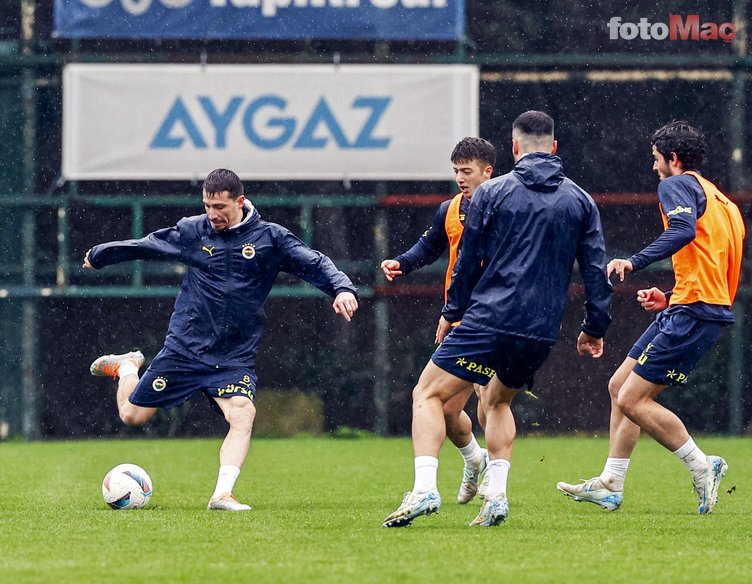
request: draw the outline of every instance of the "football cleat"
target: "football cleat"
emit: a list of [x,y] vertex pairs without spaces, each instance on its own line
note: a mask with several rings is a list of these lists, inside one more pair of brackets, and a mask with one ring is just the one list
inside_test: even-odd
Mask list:
[[496,526],[504,522],[507,518],[509,514],[509,508],[506,494],[502,493],[496,497],[485,500],[477,516],[468,526],[483,526],[487,527]]
[[457,498],[459,504],[466,504],[472,500],[478,491],[481,478],[486,472],[488,461],[488,453],[486,449],[481,449],[482,453],[481,463],[479,467],[470,467],[465,465],[463,469],[463,477],[458,491]]
[[241,511],[247,511],[253,509],[249,505],[240,503],[231,492],[226,492],[216,497],[213,497],[209,502],[207,506],[207,510]]
[[486,472],[483,477],[483,478],[478,487],[478,495],[481,500],[485,499],[485,495],[488,489],[489,484],[490,480],[490,473]]
[[703,514],[710,514],[717,502],[718,490],[722,477],[727,473],[728,465],[724,459],[718,456],[708,456],[708,467],[703,476],[698,480],[693,480],[694,490],[699,499],[698,513]]
[[593,503],[608,511],[617,511],[623,502],[623,491],[611,491],[603,484],[599,476],[578,484],[573,485],[562,482],[557,483],[556,488],[564,494],[578,502],[583,501]]
[[435,489],[427,491],[419,493],[406,492],[404,498],[398,509],[386,517],[383,523],[383,527],[402,527],[410,525],[415,518],[422,515],[429,515],[434,513],[438,513],[441,503],[439,492]]
[[122,363],[130,361],[139,369],[144,363],[144,357],[140,350],[128,353],[116,355],[112,354],[102,356],[95,360],[90,366],[90,373],[95,376],[108,376],[117,379],[119,375],[119,368]]

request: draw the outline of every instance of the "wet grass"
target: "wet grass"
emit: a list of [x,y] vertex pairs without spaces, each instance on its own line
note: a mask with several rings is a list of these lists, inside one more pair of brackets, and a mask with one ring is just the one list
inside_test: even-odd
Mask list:
[[[408,529],[382,529],[382,518],[396,507],[413,481],[410,440],[369,438],[343,439],[301,437],[287,440],[256,440],[235,491],[239,499],[255,506],[250,513],[232,514],[204,510],[215,480],[219,439],[0,443],[0,582],[151,582],[508,582],[751,582],[752,439],[699,438],[698,443],[708,452],[723,455],[730,464],[715,513],[703,517],[696,515],[696,503],[686,471],[676,459],[649,440],[641,441],[630,470],[624,507],[611,515],[592,505],[571,502],[554,489],[555,481],[588,478],[598,473],[607,449],[603,438],[530,438],[518,440],[510,478],[510,520],[496,529],[471,529],[466,526],[477,511],[477,502],[461,507],[454,502],[461,468],[460,456],[448,445],[441,453],[440,488],[444,501],[440,515],[420,518]],[[101,501],[100,484],[106,470],[120,462],[133,462],[146,468],[154,482],[154,495],[146,510],[112,511]]]

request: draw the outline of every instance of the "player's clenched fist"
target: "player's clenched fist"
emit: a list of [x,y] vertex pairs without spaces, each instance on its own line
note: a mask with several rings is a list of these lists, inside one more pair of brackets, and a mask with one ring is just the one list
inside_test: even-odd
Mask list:
[[392,259],[383,260],[380,266],[386,277],[388,281],[393,281],[395,277],[403,275],[401,270],[400,272],[400,262]]
[[653,287],[654,288],[639,290],[637,293],[637,300],[644,309],[649,312],[658,312],[664,310],[668,305],[666,294],[657,288]]

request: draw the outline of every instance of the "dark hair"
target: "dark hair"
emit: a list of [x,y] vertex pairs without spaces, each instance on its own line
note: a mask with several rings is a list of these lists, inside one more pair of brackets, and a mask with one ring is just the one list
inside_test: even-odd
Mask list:
[[512,129],[520,132],[526,135],[540,137],[554,135],[554,121],[552,117],[541,111],[532,110],[523,113],[516,118],[512,125]]
[[700,130],[692,126],[688,122],[675,120],[665,125],[656,131],[651,138],[651,143],[668,163],[671,159],[671,152],[675,153],[685,170],[698,169],[704,161],[706,152],[706,143],[704,135]]
[[244,187],[237,174],[230,170],[226,169],[215,169],[208,174],[203,184],[203,191],[209,196],[214,196],[226,191],[229,193],[230,197],[234,199],[244,194]]
[[486,165],[494,166],[496,161],[496,151],[493,145],[488,141],[479,137],[465,137],[455,146],[450,158],[452,163],[463,162],[474,160],[480,161]]

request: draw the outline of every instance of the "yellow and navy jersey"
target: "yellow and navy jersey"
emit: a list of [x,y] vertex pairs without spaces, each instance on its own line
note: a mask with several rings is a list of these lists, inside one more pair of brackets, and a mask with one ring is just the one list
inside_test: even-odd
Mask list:
[[[692,242],[682,248],[671,257],[675,275],[675,284],[669,304],[689,304],[695,302],[700,302],[730,307],[734,300],[738,287],[741,265],[745,227],[739,208],[717,189],[715,185],[695,172],[684,173],[695,178],[703,189],[706,199],[706,211],[696,222],[696,235]],[[662,211],[664,227],[668,227],[668,216]]]
[[451,199],[443,202],[439,207],[435,215],[431,227],[422,234],[418,241],[408,250],[394,259],[400,263],[400,270],[406,274],[431,264],[441,256],[445,250],[449,248],[449,263],[445,277],[445,294],[451,282],[451,277],[456,259],[460,241],[464,227],[465,216],[470,202],[462,194],[458,194]]
[[446,269],[444,290],[445,294],[445,303],[447,293],[452,281],[452,276],[458,253],[460,242],[464,229],[465,211],[462,210],[463,202],[466,208],[469,202],[462,194],[458,194],[450,201],[444,221],[444,229],[447,236],[449,251],[448,265]]
[[715,185],[693,170],[680,175],[669,177],[661,181],[658,188],[659,206],[665,230],[657,240],[630,258],[635,272],[654,262],[671,256],[676,281],[669,300],[670,307],[689,307],[700,319],[733,322],[733,315],[730,310],[737,291],[741,266],[743,241],[745,234],[744,222],[738,207],[719,191]]

